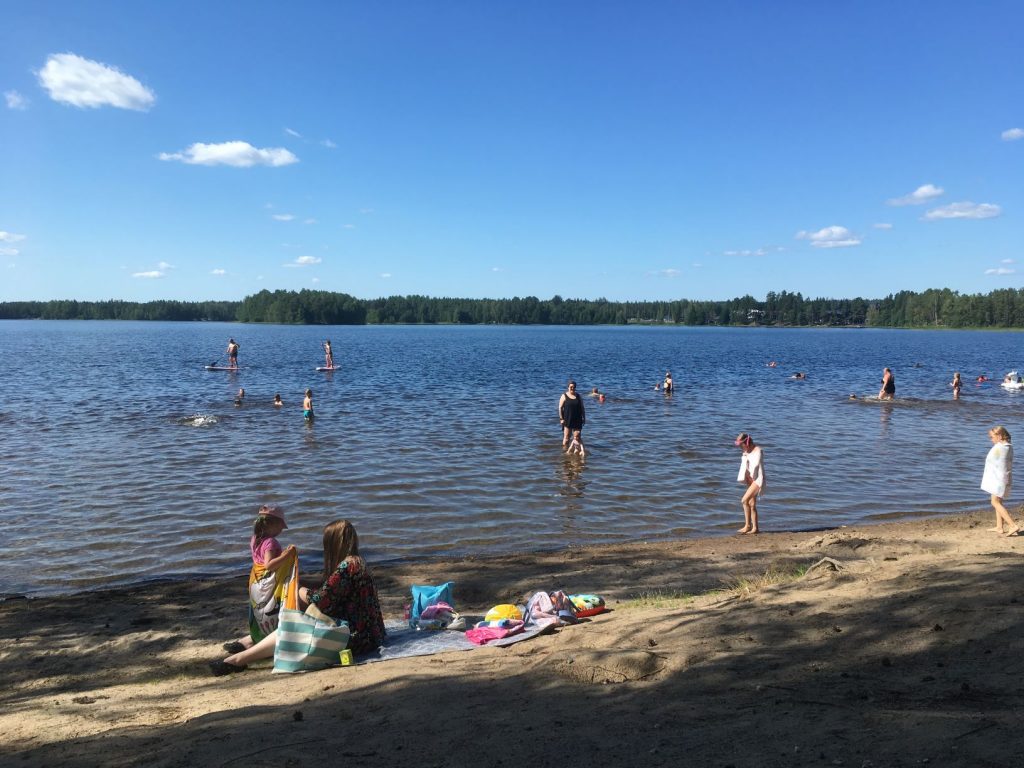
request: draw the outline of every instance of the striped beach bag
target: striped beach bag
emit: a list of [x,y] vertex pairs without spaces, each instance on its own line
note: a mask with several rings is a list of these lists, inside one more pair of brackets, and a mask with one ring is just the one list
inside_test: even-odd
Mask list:
[[280,612],[274,656],[274,673],[294,673],[319,669],[339,664],[339,653],[347,647],[351,631],[346,622],[335,620],[320,611],[314,604],[305,613],[295,610],[283,608]]

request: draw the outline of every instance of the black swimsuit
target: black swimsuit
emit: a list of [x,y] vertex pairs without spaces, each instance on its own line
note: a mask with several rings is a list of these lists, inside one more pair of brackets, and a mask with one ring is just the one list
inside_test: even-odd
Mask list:
[[884,383],[884,387],[883,391],[887,394],[894,395],[895,391],[895,380],[894,375],[890,375],[888,382]]
[[581,430],[585,422],[584,408],[581,396],[577,395],[573,398],[565,397],[560,410],[560,415],[565,427],[571,430]]

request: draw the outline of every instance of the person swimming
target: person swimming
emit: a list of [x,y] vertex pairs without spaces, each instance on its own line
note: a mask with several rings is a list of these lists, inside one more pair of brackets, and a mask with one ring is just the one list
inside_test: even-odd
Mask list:
[[283,402],[280,393],[276,393],[274,397],[273,406],[283,406]]
[[807,378],[805,373],[801,372],[796,372],[791,378],[795,379],[802,380]]
[[241,406],[243,404],[243,400],[245,395],[245,391],[244,388],[240,388],[233,403],[237,406]]

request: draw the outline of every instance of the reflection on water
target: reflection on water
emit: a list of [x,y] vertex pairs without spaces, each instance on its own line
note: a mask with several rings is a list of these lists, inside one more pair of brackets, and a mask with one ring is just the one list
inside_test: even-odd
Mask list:
[[[949,398],[950,370],[961,370],[968,381],[1017,366],[1015,333],[650,328],[357,327],[329,329],[340,371],[321,373],[323,328],[197,324],[14,321],[0,324],[5,399],[0,405],[0,505],[8,519],[0,575],[7,591],[36,593],[187,574],[245,572],[252,516],[261,503],[279,503],[289,511],[285,542],[298,545],[304,564],[314,568],[322,525],[344,516],[358,524],[364,550],[373,559],[505,552],[521,547],[525,530],[533,541],[582,543],[735,531],[739,507],[737,432],[749,431],[764,449],[771,483],[759,509],[765,529],[811,528],[884,516],[985,506],[978,485],[992,425],[1024,422],[1024,397],[992,385],[965,387],[958,403]],[[597,385],[608,395],[604,404],[587,400],[586,460],[563,455],[556,405],[570,375],[585,393]],[[232,336],[243,345],[242,371],[203,370]],[[890,403],[871,402],[882,366],[893,367],[903,398]],[[52,348],[72,351],[78,364],[53,377],[46,364]],[[316,392],[316,422],[303,421],[301,403],[307,387]],[[674,395],[652,390],[667,369],[673,371]],[[928,445],[942,445],[942,472],[935,471]],[[161,349],[152,362],[136,364],[138,349]],[[232,405],[244,386],[244,406]]]

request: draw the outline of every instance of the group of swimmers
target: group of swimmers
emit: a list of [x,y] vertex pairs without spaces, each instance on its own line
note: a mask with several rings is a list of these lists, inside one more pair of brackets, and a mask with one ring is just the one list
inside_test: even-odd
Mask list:
[[[239,345],[234,339],[230,337],[226,351],[228,358],[228,368],[238,369],[238,357]],[[314,419],[313,400],[313,394],[311,389],[307,388],[304,393],[303,406],[304,421],[310,422]],[[325,354],[326,369],[335,370],[332,347],[330,340],[326,340],[321,344]],[[240,388],[234,400],[234,405],[239,406],[243,405],[245,394],[245,388]],[[280,393],[275,393],[272,405],[281,408],[284,404]]]
[[[306,389],[303,403],[304,417],[308,420],[313,419],[313,409],[312,400],[313,394],[311,389]],[[234,401],[234,406],[242,406],[245,398],[246,392],[244,388],[239,388]],[[280,393],[276,393],[271,404],[275,407],[282,407],[284,404]]]

